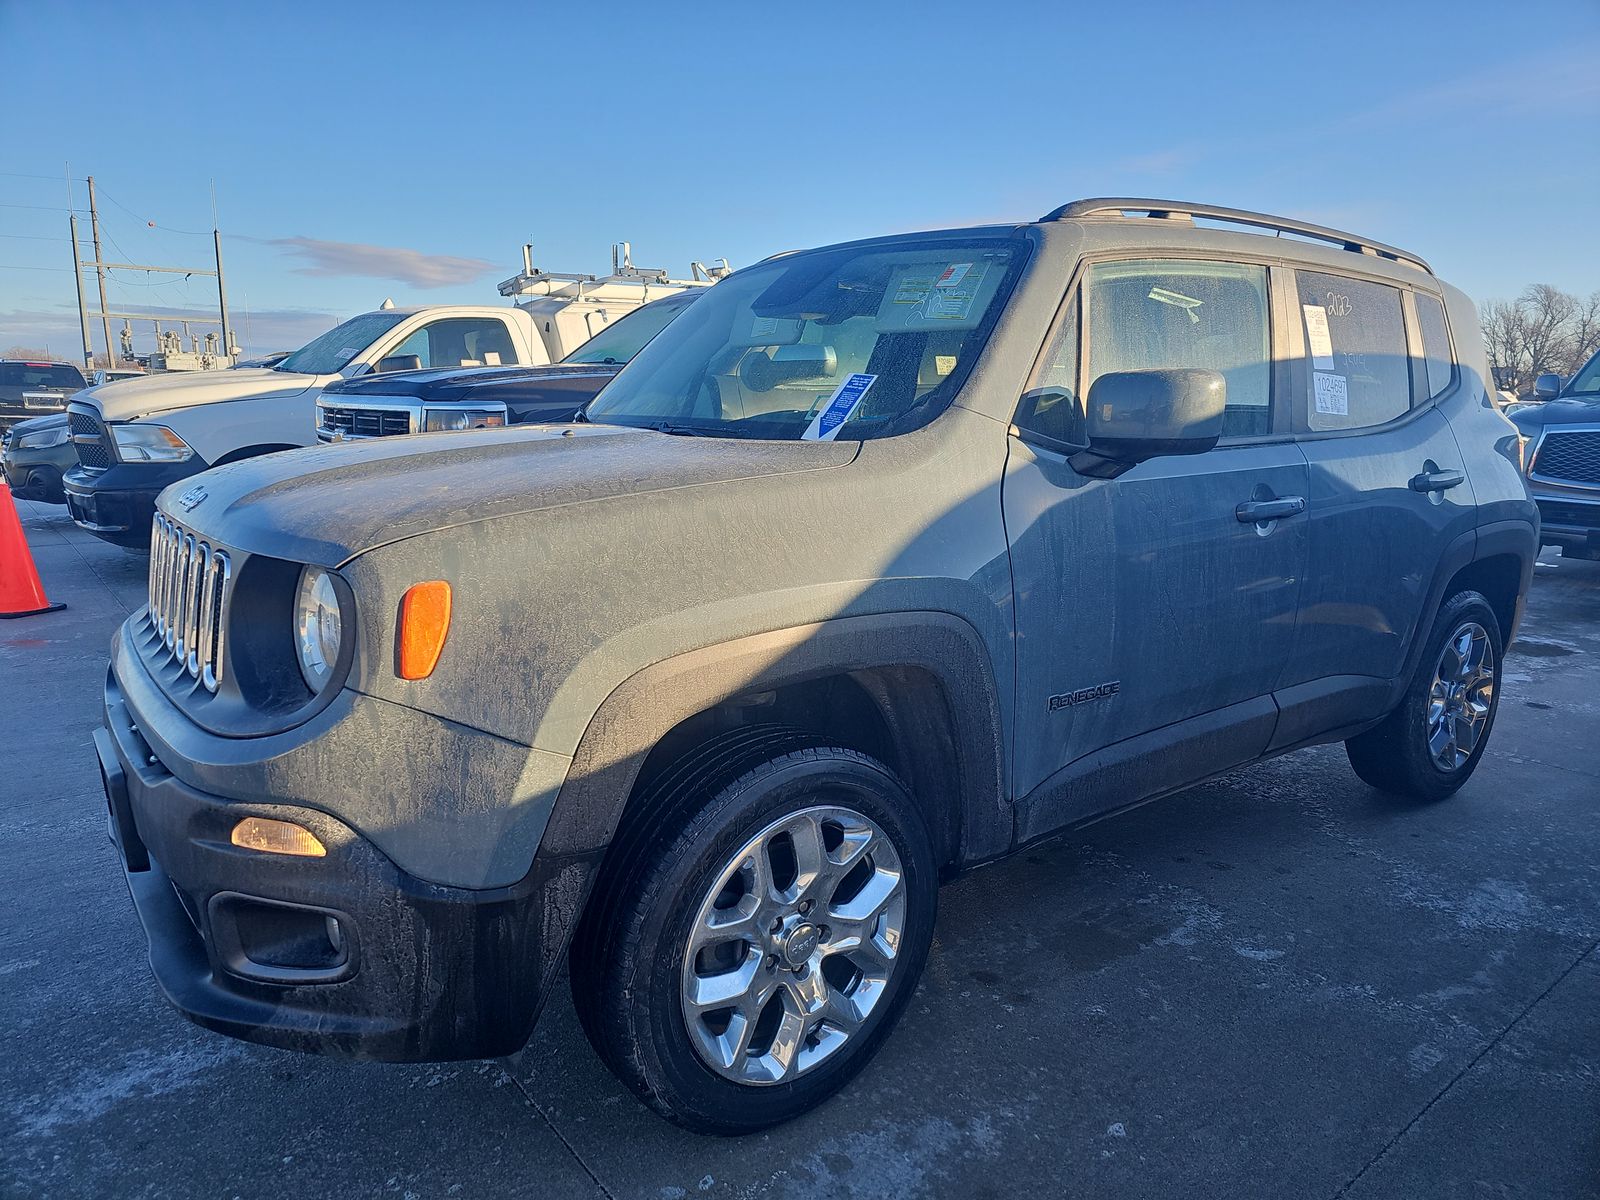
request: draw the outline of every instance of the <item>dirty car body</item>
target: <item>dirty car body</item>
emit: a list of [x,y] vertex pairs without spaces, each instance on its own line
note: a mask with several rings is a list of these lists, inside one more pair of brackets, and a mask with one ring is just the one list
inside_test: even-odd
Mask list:
[[[891,237],[778,257],[720,282],[618,374],[581,426],[495,429],[316,447],[210,471],[160,496],[149,604],[115,634],[99,748],[111,819],[162,989],[194,1021],[256,1042],[358,1057],[437,1060],[503,1054],[524,1044],[577,926],[626,902],[625,867],[670,842],[674,771],[708,746],[778,745],[750,779],[818,767],[835,788],[867,771],[862,839],[892,842],[873,878],[908,880],[894,946],[932,936],[914,889],[1048,835],[1270,755],[1384,729],[1439,656],[1432,630],[1451,604],[1476,596],[1472,628],[1502,647],[1512,639],[1537,546],[1537,517],[1516,466],[1517,434],[1493,406],[1471,302],[1398,251],[1267,239],[1112,205],[1068,207],[1034,223]],[[695,1128],[749,1127],[662,1100],[670,1085],[734,1092],[781,1120],[784,1089],[736,1085],[710,1057],[728,1017],[639,1093]],[[752,940],[793,995],[837,928],[802,922],[808,900]],[[454,589],[446,638],[425,678],[402,673],[412,588],[432,580]],[[302,830],[321,853],[263,853],[239,832],[251,818]],[[848,1043],[844,1017],[807,1032],[794,1072]],[[757,1084],[790,1079],[772,1049],[738,1066]],[[574,982],[608,978],[592,938]],[[869,1009],[866,970],[832,985]],[[689,894],[638,912],[693,912]],[[714,969],[687,958],[685,988]]]

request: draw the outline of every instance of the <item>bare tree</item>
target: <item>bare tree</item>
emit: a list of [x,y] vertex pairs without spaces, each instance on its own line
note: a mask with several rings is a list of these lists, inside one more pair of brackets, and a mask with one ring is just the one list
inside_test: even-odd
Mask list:
[[1529,285],[1515,301],[1488,301],[1482,306],[1481,315],[1486,350],[1500,386],[1520,395],[1529,390],[1538,374],[1554,373],[1569,377],[1600,347],[1600,291],[1583,299],[1546,284]]

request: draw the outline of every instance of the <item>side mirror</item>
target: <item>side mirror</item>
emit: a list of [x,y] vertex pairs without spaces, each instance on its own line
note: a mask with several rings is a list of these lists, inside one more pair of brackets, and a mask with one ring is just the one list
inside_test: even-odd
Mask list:
[[420,356],[415,354],[401,354],[384,357],[377,363],[376,373],[385,373],[420,370],[422,366]]
[[1139,463],[1155,457],[1204,453],[1214,447],[1222,433],[1226,385],[1220,372],[1202,369],[1158,369],[1109,373],[1098,377],[1090,387],[1087,408],[1088,449],[1072,457],[1072,465],[1080,474],[1110,479]]
[[1538,376],[1535,381],[1534,388],[1534,395],[1536,399],[1543,400],[1555,399],[1559,394],[1563,385],[1562,377],[1558,374],[1546,373]]

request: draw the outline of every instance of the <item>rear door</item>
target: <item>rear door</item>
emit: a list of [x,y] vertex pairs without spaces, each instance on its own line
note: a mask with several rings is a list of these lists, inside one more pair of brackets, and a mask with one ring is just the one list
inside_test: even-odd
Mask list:
[[[1273,355],[1271,271],[1267,265],[1187,257],[1092,262],[1069,300],[1016,420],[1003,496],[1015,591],[1017,638],[1016,784],[1019,796],[1024,837],[1245,761],[1265,748],[1276,716],[1271,696],[1290,653],[1307,550],[1305,515],[1259,522],[1240,518],[1242,504],[1306,496],[1307,468],[1277,401],[1287,382]],[[1204,454],[1155,458],[1113,479],[1088,478],[1072,468],[1074,450],[1083,444],[1083,397],[1097,377],[1108,372],[1181,367],[1217,370],[1226,382],[1225,436]]]
[[1475,508],[1461,453],[1446,419],[1432,401],[1455,383],[1450,374],[1430,385],[1410,291],[1379,280],[1301,268],[1295,272],[1298,347],[1294,369],[1292,420],[1310,471],[1308,506],[1310,553],[1295,651],[1279,697],[1285,712],[1273,744],[1281,746],[1379,713],[1423,619],[1429,586],[1450,542],[1475,528]]

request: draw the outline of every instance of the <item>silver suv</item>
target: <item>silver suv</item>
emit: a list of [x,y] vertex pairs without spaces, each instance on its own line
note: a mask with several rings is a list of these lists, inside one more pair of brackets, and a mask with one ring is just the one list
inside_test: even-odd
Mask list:
[[1503,650],[1513,637],[1539,540],[1514,429],[1495,409],[1472,304],[1414,255],[1344,232],[1236,210],[1142,199],[1071,203],[1032,223],[896,236],[777,256],[719,282],[634,358],[576,422],[319,447],[221,467],[165,491],[154,527],[149,603],[116,634],[98,748],[112,819],[160,987],[194,1021],[257,1042],[355,1057],[409,1060],[503,1055],[524,1044],[565,958],[584,1028],[609,1066],[658,1112],[697,1131],[747,1132],[797,1115],[847,1083],[885,1039],[912,994],[931,942],[939,882],[1033,841],[1265,757],[1342,740],[1360,777],[1392,795],[1442,801],[1469,779],[1490,738]]

